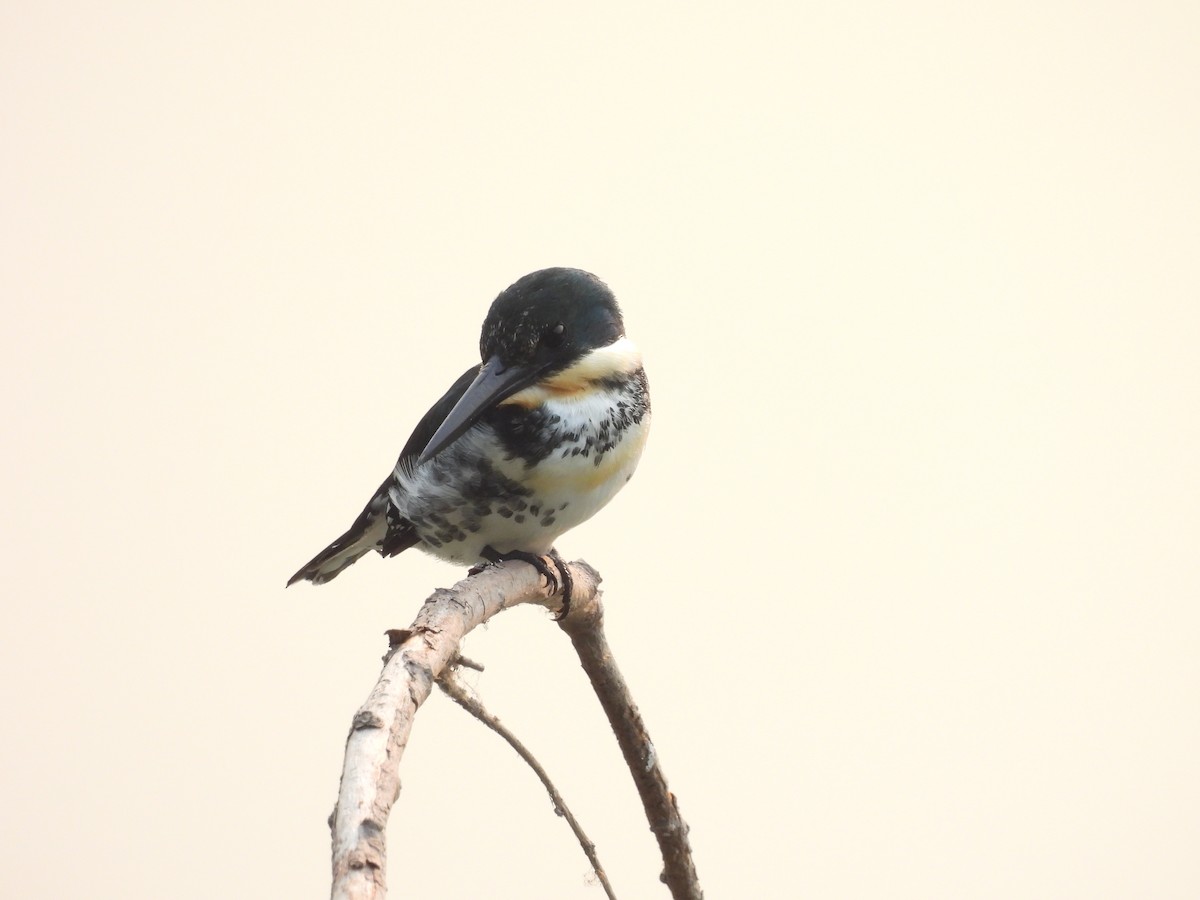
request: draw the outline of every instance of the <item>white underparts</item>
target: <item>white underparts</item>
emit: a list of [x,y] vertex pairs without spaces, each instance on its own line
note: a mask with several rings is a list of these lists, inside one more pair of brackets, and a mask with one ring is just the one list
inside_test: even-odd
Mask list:
[[[642,452],[651,418],[642,393],[644,383],[633,373],[622,380],[615,372],[631,357],[609,353],[603,370],[608,374],[571,393],[546,387],[545,400],[537,404],[539,416],[528,421],[542,423],[531,448],[541,452],[529,459],[513,452],[486,422],[467,431],[444,452],[419,467],[400,467],[388,499],[401,517],[413,523],[422,541],[421,549],[451,561],[473,565],[487,546],[502,553],[514,550],[542,554],[549,550],[559,536],[585,521],[607,504],[632,476]],[[599,372],[598,364],[587,371]]]

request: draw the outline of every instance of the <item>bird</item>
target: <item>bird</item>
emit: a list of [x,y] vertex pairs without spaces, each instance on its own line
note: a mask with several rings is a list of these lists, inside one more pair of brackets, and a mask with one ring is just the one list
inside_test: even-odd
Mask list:
[[602,509],[631,479],[646,443],[651,415],[649,388],[639,349],[626,335],[622,314],[612,290],[596,276],[576,268],[554,267],[527,274],[498,294],[486,315],[480,335],[480,363],[469,367],[420,420],[391,471],[348,530],[301,568],[287,582],[327,583],[371,550],[387,558],[413,547],[450,562],[475,567],[517,558],[534,565],[554,590],[563,590],[562,618],[570,607],[570,572],[554,548],[555,540]]

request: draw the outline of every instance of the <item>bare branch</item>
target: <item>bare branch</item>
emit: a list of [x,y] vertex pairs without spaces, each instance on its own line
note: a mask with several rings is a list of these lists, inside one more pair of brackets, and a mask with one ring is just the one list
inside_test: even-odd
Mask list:
[[703,894],[692,859],[687,826],[680,813],[674,795],[670,792],[654,746],[609,648],[603,628],[603,608],[598,595],[593,595],[584,600],[572,600],[570,613],[558,624],[569,636],[615,734],[642,801],[648,822],[658,841],[664,864],[661,880],[668,886],[674,900],[702,900]]
[[[355,716],[349,735],[338,803],[330,819],[333,842],[333,900],[380,900],[385,897],[386,822],[400,789],[399,765],[417,709],[430,694],[432,686],[457,656],[461,639],[470,631],[504,609],[531,602],[553,608],[556,596],[529,564],[511,562],[488,568],[448,589],[438,590],[426,601],[410,629],[389,632],[392,646],[374,690]],[[598,588],[599,574],[584,562],[570,563],[574,586],[570,613],[558,623],[569,635],[621,747],[664,859],[663,880],[676,900],[703,900],[687,840],[688,828],[668,787],[652,743],[605,640]]]
[[[441,588],[428,598],[409,629],[393,634],[394,645],[371,695],[355,715],[347,744],[338,802],[330,820],[333,848],[332,900],[381,900],[386,894],[385,869],[386,856],[385,831],[387,820],[400,789],[399,762],[408,740],[415,713],[431,691],[433,683],[453,659],[465,634],[501,611],[527,602],[553,607],[554,596],[531,566],[515,562],[492,566],[446,590]],[[595,595],[599,577],[589,566],[572,564],[575,598],[589,598]]]
[[556,813],[566,820],[584,852],[609,900],[617,900],[606,874],[598,858],[594,843],[590,840],[541,765],[533,755],[515,735],[484,707],[481,701],[471,694],[452,667],[443,672],[437,682],[445,693],[477,719],[504,739],[532,769],[548,792]]

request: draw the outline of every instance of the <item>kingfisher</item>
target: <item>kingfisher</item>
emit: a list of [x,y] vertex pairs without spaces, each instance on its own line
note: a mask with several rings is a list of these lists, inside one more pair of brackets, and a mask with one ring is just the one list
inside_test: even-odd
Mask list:
[[515,558],[531,563],[565,599],[560,618],[570,606],[570,572],[554,547],[555,540],[602,509],[632,477],[641,455],[650,424],[650,396],[640,351],[625,333],[622,316],[614,294],[599,278],[583,270],[557,267],[525,275],[497,296],[483,323],[480,341],[481,363],[470,367],[424,415],[402,450],[396,464],[349,529],[292,576],[288,582],[327,583],[372,549],[387,558],[414,547],[451,562],[473,567]]

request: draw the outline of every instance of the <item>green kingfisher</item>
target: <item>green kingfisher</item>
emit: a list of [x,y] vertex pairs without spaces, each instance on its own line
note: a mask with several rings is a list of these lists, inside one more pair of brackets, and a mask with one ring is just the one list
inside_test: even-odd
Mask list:
[[[650,423],[650,400],[640,352],[625,334],[621,312],[612,291],[595,275],[573,268],[549,268],[526,275],[498,295],[484,320],[480,341],[481,363],[468,369],[426,413],[401,452],[397,463],[350,528],[291,577],[287,585],[303,580],[324,584],[372,549],[387,558],[414,546],[448,561],[471,566],[515,557],[535,565],[551,584],[564,589],[564,611],[570,600],[570,573],[553,547],[557,537],[593,516],[630,480],[641,456]],[[557,577],[544,560],[553,561]]]

